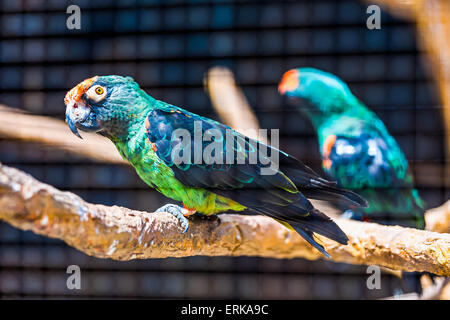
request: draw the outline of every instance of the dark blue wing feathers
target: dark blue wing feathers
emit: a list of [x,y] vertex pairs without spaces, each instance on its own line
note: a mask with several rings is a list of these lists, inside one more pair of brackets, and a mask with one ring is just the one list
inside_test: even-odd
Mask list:
[[[191,113],[180,108],[164,104],[164,108],[155,109],[148,114],[146,121],[148,139],[154,146],[157,156],[172,169],[176,178],[186,186],[206,189],[217,194],[231,199],[260,214],[266,215],[293,225],[296,230],[303,230],[303,236],[309,236],[309,242],[312,238],[312,232],[317,232],[341,243],[346,243],[347,239],[345,235],[333,221],[324,214],[314,208],[304,194],[308,194],[317,199],[335,200],[341,198],[347,200],[349,204],[357,205],[366,204],[363,199],[352,193],[347,194],[343,191],[335,188],[335,183],[323,179],[312,170],[296,159],[268,145],[269,152],[279,152],[279,168],[271,175],[262,175],[261,170],[270,166],[257,151],[262,143],[250,139],[232,130],[227,126]],[[223,138],[230,133],[242,143],[231,144],[223,143],[222,156],[223,164],[195,163],[195,140],[196,120],[201,126],[201,137],[208,130],[216,130],[221,133]],[[185,129],[190,135],[191,143],[190,153],[188,148],[183,149],[183,138],[171,139],[176,129]],[[189,164],[174,162],[172,158],[172,151],[176,148],[188,153]],[[227,149],[233,147],[233,163],[226,163]],[[202,141],[202,150],[212,142]],[[253,157],[258,162],[252,163],[248,160]],[[244,163],[238,163],[238,158],[245,159]]]
[[[405,184],[406,180],[397,178],[397,173],[391,161],[388,157],[390,150],[382,138],[364,133],[356,137],[337,136],[334,144],[330,151],[329,158],[331,161],[332,176],[339,177],[341,185],[358,188],[369,187],[380,187],[396,185],[401,186]],[[339,172],[334,170],[346,170],[349,172]]]

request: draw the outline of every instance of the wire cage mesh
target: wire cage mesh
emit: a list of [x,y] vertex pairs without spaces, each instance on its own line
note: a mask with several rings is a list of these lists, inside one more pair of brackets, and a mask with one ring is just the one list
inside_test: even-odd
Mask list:
[[[150,95],[199,114],[217,119],[203,85],[203,75],[211,66],[222,65],[231,69],[259,119],[262,128],[279,128],[281,147],[320,172],[320,157],[312,127],[295,109],[285,103],[275,89],[283,72],[294,67],[311,66],[337,74],[347,82],[354,93],[377,113],[397,140],[409,161],[420,193],[430,208],[442,204],[450,195],[444,184],[444,132],[439,97],[417,43],[414,24],[382,12],[382,27],[379,31],[366,29],[366,3],[356,0],[332,1],[177,0],[65,1],[0,1],[0,103],[33,113],[64,119],[63,99],[66,91],[82,80],[97,74],[131,75]],[[389,296],[398,286],[398,278],[383,274],[381,290],[368,290],[366,268],[324,261],[284,260],[250,257],[205,257],[173,258],[123,262],[93,258],[75,250],[62,242],[19,230],[1,222],[0,227],[0,297],[5,298],[202,298],[327,299],[332,298],[365,299]],[[73,192],[90,202],[150,211],[169,201],[142,183],[132,169],[125,166],[102,164],[33,143],[0,138],[0,162],[16,167],[57,188]],[[82,290],[68,290],[66,268],[70,265],[79,265],[82,271]],[[81,9],[81,30],[66,29],[66,7],[76,3]]]

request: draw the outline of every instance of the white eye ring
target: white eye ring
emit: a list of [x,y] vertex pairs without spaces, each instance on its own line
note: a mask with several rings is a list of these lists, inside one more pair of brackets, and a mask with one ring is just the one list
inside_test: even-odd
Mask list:
[[86,93],[86,96],[91,100],[95,102],[99,102],[105,98],[106,96],[106,88],[99,85],[94,85],[96,86],[92,86]]

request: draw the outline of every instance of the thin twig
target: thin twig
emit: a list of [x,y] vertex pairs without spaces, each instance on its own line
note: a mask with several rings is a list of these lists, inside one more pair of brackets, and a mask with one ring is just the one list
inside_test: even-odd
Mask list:
[[267,142],[266,137],[258,135],[259,124],[257,119],[246,99],[242,90],[236,85],[233,73],[228,69],[224,67],[212,67],[205,76],[204,83],[210,97],[212,104],[222,121],[233,128],[237,131],[244,134],[249,137],[256,139],[263,142]]
[[43,116],[32,115],[20,112],[15,109],[0,105],[0,136],[10,138],[47,144],[68,151],[99,161],[117,164],[124,164],[126,163],[120,156],[118,152],[109,140],[99,135],[92,133],[83,133],[83,141],[71,133],[67,126],[63,121]]

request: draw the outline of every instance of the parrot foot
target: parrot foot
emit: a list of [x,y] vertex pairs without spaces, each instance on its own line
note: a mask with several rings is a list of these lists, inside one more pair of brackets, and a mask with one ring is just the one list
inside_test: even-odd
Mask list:
[[185,216],[191,214],[189,210],[177,205],[173,204],[167,204],[154,211],[157,212],[167,212],[173,215],[180,223],[184,229],[185,230],[181,232],[184,233],[188,230],[189,226],[189,222],[187,218]]

